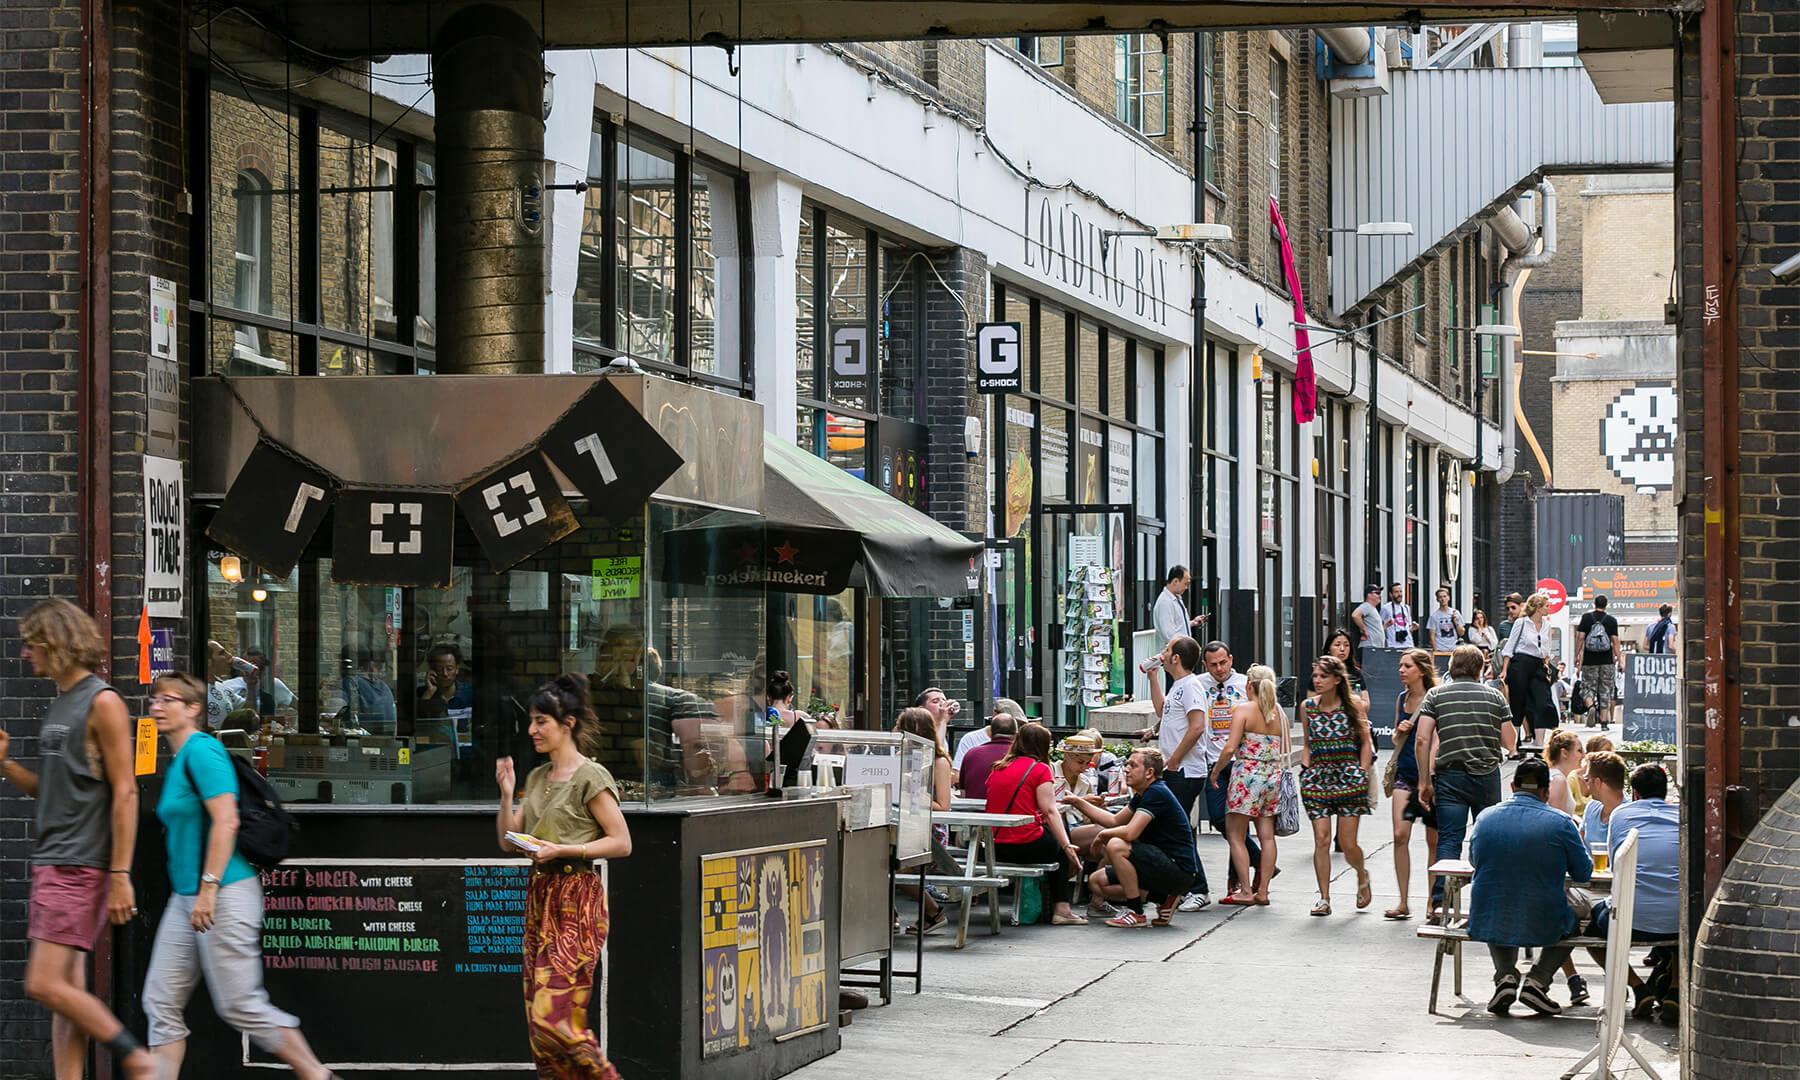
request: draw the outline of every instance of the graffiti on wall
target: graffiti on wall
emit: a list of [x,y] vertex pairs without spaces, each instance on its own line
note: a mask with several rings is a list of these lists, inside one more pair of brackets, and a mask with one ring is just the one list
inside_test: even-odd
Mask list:
[[1673,484],[1679,413],[1674,388],[1667,384],[1640,384],[1621,391],[1609,405],[1601,425],[1601,450],[1610,468],[1620,481],[1638,491],[1668,490]]
[[824,841],[799,845],[710,855],[702,857],[702,1054],[706,1057],[733,1052],[827,1024],[824,898]]

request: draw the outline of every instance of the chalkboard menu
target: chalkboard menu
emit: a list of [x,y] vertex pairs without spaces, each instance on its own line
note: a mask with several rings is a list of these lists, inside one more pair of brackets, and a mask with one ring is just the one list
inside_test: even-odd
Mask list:
[[[523,861],[321,859],[288,863],[262,873],[265,901],[263,948],[266,987],[275,1005],[297,1014],[319,1057],[339,1070],[403,1068],[418,1065],[481,1065],[493,1069],[529,1068],[520,967],[529,865]],[[259,1063],[275,1059],[255,1048],[250,1060]]]
[[1650,740],[1673,744],[1677,741],[1677,701],[1679,689],[1678,655],[1672,653],[1654,654],[1627,652],[1623,699],[1623,739],[1627,742]]

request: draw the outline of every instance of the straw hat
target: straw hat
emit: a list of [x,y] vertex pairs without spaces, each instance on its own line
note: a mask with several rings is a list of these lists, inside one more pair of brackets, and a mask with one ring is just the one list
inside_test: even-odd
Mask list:
[[1060,749],[1063,754],[1075,753],[1082,754],[1098,754],[1101,748],[1100,741],[1087,734],[1075,734],[1064,739],[1061,744]]

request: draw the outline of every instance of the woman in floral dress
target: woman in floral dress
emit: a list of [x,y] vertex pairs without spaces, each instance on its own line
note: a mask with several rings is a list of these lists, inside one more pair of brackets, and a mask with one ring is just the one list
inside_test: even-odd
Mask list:
[[1275,870],[1276,846],[1274,823],[1280,801],[1281,779],[1286,757],[1286,716],[1277,703],[1274,671],[1265,665],[1254,665],[1247,671],[1246,700],[1235,707],[1229,736],[1211,772],[1210,783],[1217,786],[1228,773],[1226,832],[1238,883],[1251,882],[1247,841],[1248,828],[1255,821],[1262,858],[1255,879],[1258,887],[1253,893],[1242,884],[1220,902],[1229,905],[1268,905],[1268,887]]
[[1371,731],[1357,695],[1350,691],[1346,666],[1334,656],[1323,656],[1315,662],[1313,674],[1314,696],[1302,704],[1304,738],[1300,782],[1303,805],[1312,824],[1315,847],[1313,859],[1320,897],[1310,912],[1317,917],[1331,914],[1329,891],[1332,848],[1332,818],[1337,818],[1336,841],[1358,878],[1357,908],[1366,908],[1372,899],[1370,881],[1357,840],[1358,818],[1369,813],[1369,778],[1374,756]]

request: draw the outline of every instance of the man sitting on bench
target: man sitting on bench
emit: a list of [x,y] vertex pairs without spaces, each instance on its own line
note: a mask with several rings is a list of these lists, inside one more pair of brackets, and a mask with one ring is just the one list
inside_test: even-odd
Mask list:
[[[1592,879],[1593,863],[1572,817],[1547,805],[1550,766],[1537,756],[1520,762],[1513,778],[1514,798],[1480,815],[1471,841],[1470,861],[1474,868],[1468,932],[1470,939],[1487,943],[1495,968],[1495,991],[1487,1007],[1493,1013],[1507,1016],[1515,999],[1541,1015],[1555,1015],[1561,1009],[1547,994],[1552,978],[1573,950],[1559,941],[1577,932],[1579,921],[1566,896],[1564,878],[1583,884]],[[1540,955],[1522,984],[1517,969],[1520,947],[1538,947]]]
[[[1633,800],[1614,809],[1608,824],[1608,850],[1610,859],[1634,828],[1638,831],[1636,882],[1632,919],[1632,942],[1652,944],[1649,980],[1641,980],[1632,971],[1631,982],[1636,994],[1633,1016],[1648,1020],[1660,1006],[1662,1022],[1675,1025],[1679,1014],[1675,939],[1680,927],[1679,841],[1680,831],[1679,808],[1666,802],[1668,776],[1658,763],[1637,765],[1629,777]],[[1594,907],[1590,933],[1604,938],[1609,920],[1608,902],[1602,898]],[[1591,950],[1601,960],[1605,950]]]
[[[1196,878],[1199,865],[1192,832],[1183,807],[1162,779],[1165,764],[1158,749],[1135,750],[1126,761],[1126,784],[1133,795],[1126,806],[1115,812],[1076,799],[1064,804],[1104,827],[1092,841],[1092,855],[1105,863],[1088,878],[1092,893],[1110,900],[1122,900],[1126,910],[1106,921],[1109,926],[1132,928],[1169,925],[1178,900]],[[1144,899],[1152,898],[1158,907],[1154,922],[1144,915]]]

